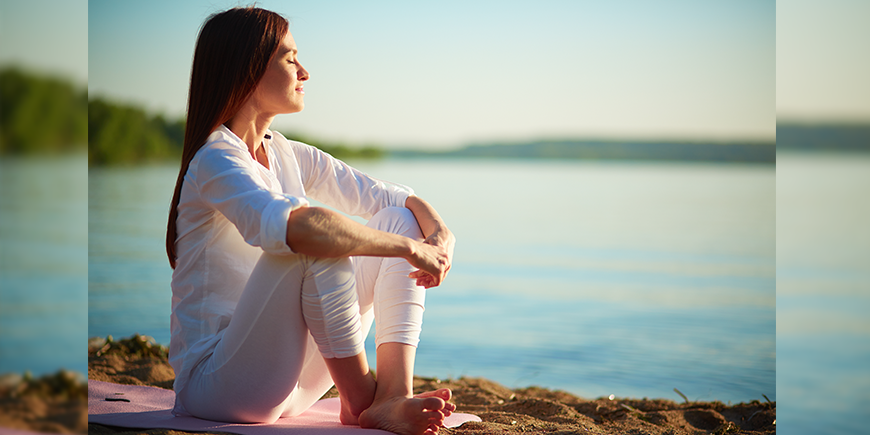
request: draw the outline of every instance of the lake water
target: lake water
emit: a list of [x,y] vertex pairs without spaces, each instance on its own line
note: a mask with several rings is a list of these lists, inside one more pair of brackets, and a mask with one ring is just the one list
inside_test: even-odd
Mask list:
[[[444,286],[428,291],[426,317],[415,369],[418,375],[442,377],[483,376],[513,387],[536,385],[566,390],[589,398],[607,395],[680,399],[672,388],[678,388],[691,399],[731,401],[776,400],[776,258],[775,171],[774,166],[659,163],[622,163],[497,160],[389,160],[356,164],[376,177],[409,185],[438,209],[458,238],[453,269]],[[127,336],[137,332],[155,337],[160,343],[169,343],[170,271],[164,252],[165,216],[177,169],[172,165],[129,168],[91,168],[89,175],[89,336]]]
[[[778,427],[788,434],[865,433],[870,410],[870,228],[870,155],[779,153],[776,170],[766,166],[627,163],[492,161],[389,161],[359,165],[376,176],[409,184],[438,207],[459,237],[454,269],[443,287],[429,292],[425,328],[416,373],[438,377],[485,376],[514,387],[536,384],[571,391],[587,397],[610,395],[680,398],[671,389],[677,387],[692,399],[735,401],[760,400],[761,393],[778,402]],[[29,370],[38,375],[63,367],[85,372],[84,336],[146,334],[168,343],[169,270],[163,251],[165,215],[175,173],[173,166],[87,169],[85,157],[61,159],[0,158],[0,373]]]
[[777,388],[781,399],[778,404],[778,429],[787,434],[851,434],[868,433],[870,418],[870,266],[870,154],[777,153]]
[[0,160],[0,374],[10,372],[21,374],[28,370],[35,375],[52,373],[62,368],[87,373],[87,353],[83,345],[87,331],[87,181],[88,173],[86,155],[59,158],[20,158],[4,156]]

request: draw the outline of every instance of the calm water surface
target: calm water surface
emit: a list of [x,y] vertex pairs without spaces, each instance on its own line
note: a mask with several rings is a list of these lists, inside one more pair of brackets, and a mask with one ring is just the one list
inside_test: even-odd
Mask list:
[[[416,367],[417,374],[436,377],[483,376],[513,387],[536,385],[567,390],[586,397],[608,395],[680,399],[672,389],[677,387],[691,399],[734,401],[763,400],[762,393],[776,401],[776,260],[775,169],[771,166],[731,165],[468,160],[388,160],[356,165],[376,177],[407,184],[436,206],[458,237],[454,266],[444,286],[428,291],[425,324]],[[166,213],[176,174],[174,165],[89,171],[89,335],[123,337],[137,332],[153,336],[162,343],[169,343],[170,271],[164,252]]]
[[778,404],[778,427],[784,434],[851,434],[868,433],[870,418],[870,303],[870,168],[870,155],[777,153],[777,389],[782,399]]
[[87,181],[88,173],[86,155],[69,157],[39,157],[23,158],[3,156],[0,160],[0,374],[10,372],[21,374],[28,370],[37,377],[63,368],[86,374],[87,354],[83,345],[87,331]]

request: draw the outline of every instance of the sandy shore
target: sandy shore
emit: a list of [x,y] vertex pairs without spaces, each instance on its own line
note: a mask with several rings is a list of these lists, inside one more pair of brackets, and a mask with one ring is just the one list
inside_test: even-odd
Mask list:
[[[728,406],[719,402],[692,402],[680,403],[659,399],[601,398],[589,400],[564,392],[534,387],[512,390],[484,378],[463,378],[457,379],[415,378],[415,393],[445,387],[452,388],[458,411],[479,415],[484,422],[466,424],[458,428],[441,430],[446,434],[511,434],[528,433],[651,434],[655,435],[710,434],[775,434],[776,402],[755,402]],[[21,382],[12,389],[0,386],[0,426],[44,432],[111,434],[180,434],[184,432],[155,429],[132,430],[86,423],[86,394],[76,383],[48,379],[37,387],[21,387],[35,381]],[[98,338],[89,340],[88,378],[122,384],[147,385],[171,389],[174,373],[168,364],[166,347],[156,345],[148,338],[135,336],[122,340],[109,342]],[[56,384],[66,393],[51,393],[51,386]],[[333,389],[326,396],[336,395]]]
[[43,433],[85,433],[87,429],[87,384],[83,374],[65,371],[60,371],[54,374],[34,379],[28,375],[10,374],[0,375],[0,434],[4,429]]

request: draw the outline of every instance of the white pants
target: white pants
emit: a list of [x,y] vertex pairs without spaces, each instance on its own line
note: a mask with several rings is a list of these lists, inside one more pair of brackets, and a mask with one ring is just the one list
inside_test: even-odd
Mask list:
[[[326,259],[303,255],[277,256],[264,253],[253,271],[224,335],[212,355],[194,368],[187,386],[181,390],[178,398],[188,412],[197,417],[211,420],[239,422],[272,422],[283,416],[295,416],[309,408],[334,384],[323,359],[352,357],[364,350],[364,340],[375,319],[377,344],[396,342],[417,346],[421,329],[425,292],[407,275],[414,269],[406,260],[399,258],[361,257]],[[413,214],[406,208],[383,209],[368,222],[369,227],[422,240],[422,235]]]

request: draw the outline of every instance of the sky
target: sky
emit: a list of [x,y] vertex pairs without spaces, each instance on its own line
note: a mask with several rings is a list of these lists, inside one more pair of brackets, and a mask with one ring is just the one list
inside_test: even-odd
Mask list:
[[777,117],[781,120],[812,122],[870,122],[870,40],[870,2],[863,0],[839,0],[831,1],[809,0],[777,1],[777,73],[776,77]]
[[0,65],[15,64],[37,72],[63,76],[84,87],[88,80],[88,0],[0,0]]
[[[302,113],[278,116],[273,126],[282,131],[303,133],[320,139],[392,147],[453,148],[469,143],[554,138],[597,138],[717,140],[773,140],[776,121],[870,121],[870,58],[868,54],[870,3],[862,0],[632,1],[543,1],[534,4],[502,1],[387,2],[338,2],[260,1],[258,5],[287,15],[304,65],[313,76],[306,86],[306,108]],[[151,112],[182,117],[185,108],[191,58],[198,30],[210,13],[246,3],[235,0],[135,1],[1,0],[0,5],[0,64],[16,63],[68,75],[96,96],[141,105]]]
[[[340,2],[260,1],[258,5],[289,17],[302,62],[312,75],[306,86],[306,109],[300,114],[278,116],[273,126],[283,131],[293,131],[328,140],[393,147],[451,148],[472,142],[511,141],[545,138],[661,138],[731,140],[772,140],[775,135],[775,2],[758,0],[719,2],[675,1],[546,1],[536,2],[477,1],[405,2],[394,1]],[[123,2],[100,0],[89,2],[89,90],[91,95],[140,104],[153,111],[177,117],[184,113],[192,52],[199,28],[209,14],[240,3],[218,0]]]

